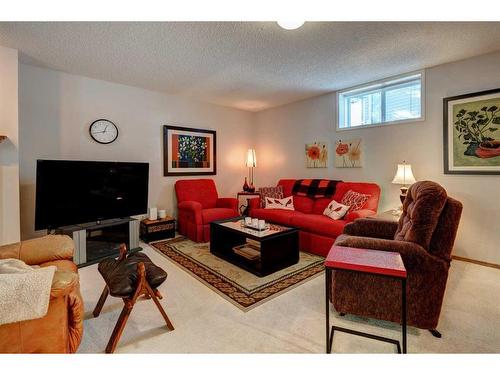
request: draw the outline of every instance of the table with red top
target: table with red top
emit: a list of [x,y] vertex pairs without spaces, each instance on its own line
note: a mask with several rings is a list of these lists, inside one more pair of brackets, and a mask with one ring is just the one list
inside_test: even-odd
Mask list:
[[336,326],[330,326],[330,293],[332,277],[332,271],[338,270],[375,275],[396,279],[401,281],[402,291],[402,341],[403,353],[407,353],[407,324],[406,285],[407,273],[401,257],[399,253],[366,249],[337,246],[333,245],[325,260],[325,267],[326,287],[325,291],[326,301],[326,352],[331,353],[334,331],[338,331],[391,343],[396,345],[399,353],[401,353],[400,341]]

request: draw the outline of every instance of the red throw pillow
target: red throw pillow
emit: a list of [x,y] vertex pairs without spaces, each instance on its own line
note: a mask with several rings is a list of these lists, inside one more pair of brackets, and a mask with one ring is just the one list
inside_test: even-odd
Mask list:
[[356,211],[362,209],[365,204],[371,195],[359,193],[352,190],[350,190],[345,193],[343,197],[342,196],[341,204],[348,206],[350,206],[348,213],[352,211]]

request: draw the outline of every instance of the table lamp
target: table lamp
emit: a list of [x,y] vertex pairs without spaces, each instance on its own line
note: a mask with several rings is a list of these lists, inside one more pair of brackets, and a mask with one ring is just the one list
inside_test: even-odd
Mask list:
[[400,188],[401,192],[400,198],[402,203],[403,203],[405,199],[407,194],[408,186],[416,182],[415,178],[412,173],[411,164],[406,164],[404,160],[402,164],[397,164],[397,171],[392,183],[395,184],[404,185]]
[[255,190],[253,178],[253,170],[256,166],[256,156],[255,149],[248,149],[247,156],[246,165],[249,169],[249,184],[248,191],[250,192],[254,192]]

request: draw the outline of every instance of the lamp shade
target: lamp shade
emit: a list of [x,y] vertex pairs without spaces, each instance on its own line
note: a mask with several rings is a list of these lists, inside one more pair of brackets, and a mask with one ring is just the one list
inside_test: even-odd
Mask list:
[[396,174],[392,182],[394,184],[406,185],[410,185],[416,182],[415,177],[414,177],[412,172],[411,165],[409,164],[403,163],[405,164],[398,164]]
[[256,156],[255,149],[248,149],[246,162],[246,166],[249,167],[256,167]]

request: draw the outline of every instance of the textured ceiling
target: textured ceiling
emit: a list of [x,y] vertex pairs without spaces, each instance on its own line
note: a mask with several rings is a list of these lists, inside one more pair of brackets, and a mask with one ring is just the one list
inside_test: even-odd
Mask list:
[[149,23],[122,22],[118,23],[101,22],[83,23],[36,22],[16,23],[2,22],[0,26],[0,44],[20,50],[21,62],[86,76],[198,99],[204,101],[247,110],[256,111],[288,103],[364,82],[494,51],[500,50],[500,22],[488,23],[455,23],[321,22],[309,22],[299,29],[290,31],[283,30],[274,22],[183,22]]

